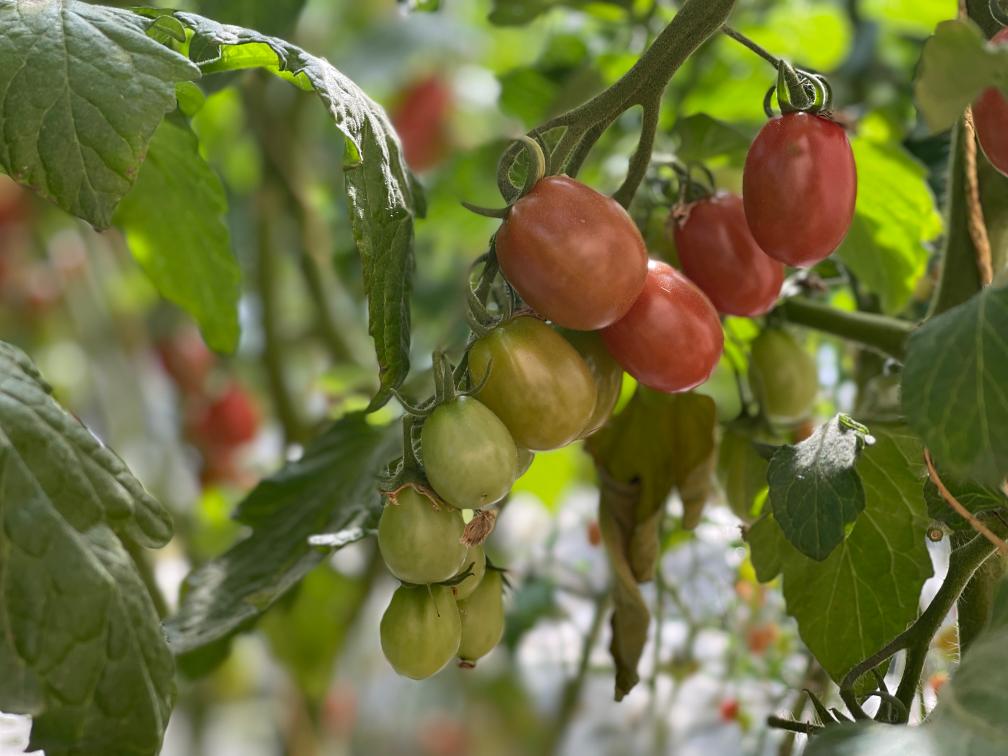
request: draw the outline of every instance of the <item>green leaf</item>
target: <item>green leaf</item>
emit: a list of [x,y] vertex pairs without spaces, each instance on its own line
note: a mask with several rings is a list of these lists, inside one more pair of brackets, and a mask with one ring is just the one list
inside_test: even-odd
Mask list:
[[1008,645],[1008,580],[1002,580],[996,596],[990,625],[974,642],[950,681],[942,690],[937,706],[921,726],[901,727],[866,722],[831,728],[810,742],[806,756],[894,756],[901,754],[976,756],[1001,756],[1008,751],[1008,667],[1004,664],[1005,650]]
[[851,142],[858,168],[857,204],[853,222],[846,238],[838,251],[839,257],[866,289],[878,295],[884,312],[891,314],[899,313],[906,307],[917,283],[924,274],[929,255],[926,243],[941,235],[942,222],[927,182],[927,170],[894,142],[875,142],[856,136]]
[[806,556],[822,561],[843,541],[847,527],[854,522],[865,507],[865,493],[855,466],[865,441],[862,432],[848,427],[838,416],[816,429],[811,436],[797,445],[783,446],[776,451],[770,461],[767,473],[769,488],[769,502],[774,518],[791,544]]
[[267,3],[260,0],[200,0],[198,7],[203,14],[220,22],[256,30],[265,34],[284,34],[290,32],[294,27],[305,5],[306,0],[271,0]]
[[930,319],[910,337],[902,382],[902,403],[909,424],[930,449],[938,463],[954,477],[998,487],[1008,473],[1008,287],[988,287],[964,303]]
[[991,86],[1008,87],[1008,48],[989,45],[980,29],[969,20],[952,20],[939,23],[934,34],[925,44],[913,90],[923,119],[934,133],[950,128],[983,90]]
[[583,9],[595,5],[600,7],[613,6],[612,10],[627,9],[630,4],[625,0],[494,0],[488,18],[491,23],[500,26],[514,26],[528,24],[540,15],[546,13],[554,8],[565,7]]
[[199,153],[198,139],[183,118],[170,117],[162,122],[152,139],[148,157],[141,169],[135,188],[121,203],[113,220],[123,228],[130,251],[161,294],[184,309],[196,319],[209,346],[220,352],[234,351],[239,337],[238,303],[241,295],[239,266],[230,246],[230,236],[224,217],[227,211],[227,198],[221,181]]
[[167,623],[169,642],[175,654],[193,654],[227,637],[257,618],[324,559],[328,550],[311,547],[309,537],[328,531],[352,531],[352,537],[340,539],[341,545],[365,537],[380,513],[381,501],[378,491],[378,476],[400,448],[401,434],[397,426],[376,427],[368,424],[361,415],[351,415],[339,421],[307,448],[303,457],[262,482],[241,502],[234,518],[251,528],[251,534],[216,559],[197,568],[186,578],[179,610]]
[[857,663],[877,651],[898,634],[917,616],[920,588],[933,571],[925,540],[928,520],[920,492],[924,474],[919,441],[903,432],[875,427],[876,443],[863,451],[856,466],[865,491],[865,508],[845,541],[823,562],[807,558],[791,545],[771,516],[759,520],[746,534],[759,580],[771,579],[780,571],[788,613],[796,618],[802,639],[834,680],[839,680]]
[[15,348],[0,342],[0,659],[0,710],[34,715],[31,748],[43,748],[49,756],[89,753],[113,753],[128,756],[157,755],[174,699],[174,669],[154,605],[132,559],[133,549],[163,546],[171,537],[171,518],[131,474],[122,461],[50,397],[49,389],[27,357]]
[[671,132],[679,140],[675,155],[682,161],[702,161],[725,155],[739,156],[744,154],[751,142],[751,138],[731,125],[703,113],[698,113],[677,120]]
[[698,394],[669,395],[639,387],[628,406],[589,440],[588,447],[601,473],[599,525],[614,574],[611,652],[616,666],[616,700],[621,700],[639,681],[637,666],[647,638],[650,614],[637,583],[652,580],[660,551],[659,528],[668,496],[677,489],[684,504],[683,527],[695,527],[711,487],[716,417],[714,400]]
[[[1002,508],[1008,506],[1008,499],[999,489],[970,482],[958,481],[939,472],[943,483],[960,504],[973,514],[977,514]],[[947,503],[929,477],[924,486],[924,496],[930,517],[935,520],[939,520],[954,530],[972,530],[972,526]]]
[[422,213],[422,195],[405,163],[400,142],[383,109],[330,63],[284,41],[237,27],[227,26],[191,13],[173,14],[195,32],[189,54],[205,72],[260,67],[277,74],[301,88],[315,91],[345,139],[344,177],[355,239],[362,264],[365,289],[368,300],[369,330],[376,346],[381,385],[368,410],[374,410],[388,402],[392,390],[400,386],[409,371],[410,325],[410,296],[413,267],[414,214]]
[[146,153],[148,143],[163,116],[176,108],[175,83],[200,77],[196,66],[145,34],[152,21],[126,11],[67,0],[0,0],[0,167],[13,178],[100,229],[109,227],[116,204],[130,191]]
[[717,471],[718,477],[730,508],[742,521],[751,522],[754,516],[756,501],[760,494],[767,489],[767,461],[758,452],[749,437],[735,430],[726,429],[721,438]]

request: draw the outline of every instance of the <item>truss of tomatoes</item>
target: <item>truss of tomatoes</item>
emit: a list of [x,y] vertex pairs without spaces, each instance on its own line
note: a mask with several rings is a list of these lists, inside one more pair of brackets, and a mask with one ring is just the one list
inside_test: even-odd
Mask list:
[[[498,644],[503,632],[503,581],[500,571],[488,565],[482,546],[466,544],[464,511],[485,509],[504,498],[531,462],[532,452],[558,448],[588,436],[605,423],[618,399],[624,370],[645,386],[665,392],[685,392],[707,381],[724,351],[720,314],[758,317],[773,308],[783,283],[785,266],[808,267],[830,255],[843,240],[854,214],[857,170],[844,129],[823,115],[796,111],[769,120],[754,140],[743,171],[743,197],[719,192],[673,210],[673,230],[682,270],[648,256],[644,240],[629,215],[616,201],[563,174],[544,177],[511,206],[494,240],[502,275],[534,313],[520,313],[483,333],[468,350],[468,368],[474,390],[457,394],[453,383],[424,414],[420,443],[425,484],[407,485],[390,496],[379,524],[379,548],[390,571],[402,582],[381,622],[381,644],[387,659],[399,674],[418,679],[433,675],[455,657],[468,667]],[[768,414],[789,421],[801,420],[815,396],[815,364],[786,333],[770,328],[754,345],[755,389]]]

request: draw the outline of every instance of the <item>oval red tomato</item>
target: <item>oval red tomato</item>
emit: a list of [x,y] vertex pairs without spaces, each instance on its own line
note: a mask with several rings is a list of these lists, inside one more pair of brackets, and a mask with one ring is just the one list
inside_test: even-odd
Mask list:
[[258,409],[251,394],[238,383],[233,383],[209,405],[198,423],[198,434],[209,443],[227,446],[236,446],[251,441],[258,433],[260,418]]
[[414,170],[422,171],[432,167],[442,160],[449,142],[447,128],[454,100],[450,86],[439,76],[433,75],[414,83],[405,89],[397,106],[393,111],[391,118],[394,127],[400,138],[406,163]]
[[737,194],[720,193],[697,201],[679,211],[673,225],[676,248],[683,272],[705,293],[720,313],[751,317],[766,313],[777,300],[784,278],[784,265],[764,253],[753,237],[746,220],[742,199]]
[[723,350],[723,331],[715,308],[699,288],[677,270],[664,262],[653,260],[649,262],[644,290],[629,312],[620,320],[602,331],[603,340],[611,353],[627,372],[646,386],[669,393],[689,390],[706,381],[719,361]]
[[[990,87],[984,91],[972,106],[976,132],[981,148],[991,164],[1003,174],[1008,175],[1008,100],[997,87]],[[994,44],[1008,44],[1008,27],[998,32],[991,40]]]
[[502,272],[525,301],[537,312],[558,325],[577,330],[597,330],[613,323],[627,312],[643,288],[648,255],[641,234],[627,212],[614,200],[567,176],[549,176],[538,182],[531,191],[514,204],[496,236],[496,253]]
[[790,113],[770,120],[760,131],[748,152],[743,175],[743,197],[745,214],[754,239],[766,254],[790,266],[809,267],[829,256],[842,242],[850,226],[855,209],[857,178],[854,157],[844,129],[837,123],[823,116],[805,113]]

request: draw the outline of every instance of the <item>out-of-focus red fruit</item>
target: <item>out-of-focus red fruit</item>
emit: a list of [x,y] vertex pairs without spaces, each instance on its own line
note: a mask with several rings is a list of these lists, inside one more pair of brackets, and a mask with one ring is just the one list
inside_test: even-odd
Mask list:
[[797,444],[805,440],[811,436],[816,429],[816,423],[811,419],[806,419],[799,424],[792,432],[792,443]]
[[186,327],[175,332],[157,345],[157,350],[165,370],[183,392],[197,394],[202,392],[215,361],[215,356],[207,347],[196,328]]
[[759,655],[765,653],[767,649],[775,643],[779,636],[779,628],[775,623],[771,622],[749,628],[746,634],[746,644],[750,652]]
[[422,171],[432,167],[441,161],[448,147],[448,124],[454,101],[452,90],[442,78],[435,74],[412,83],[403,90],[391,117],[392,123],[401,140],[406,161],[413,170]]
[[37,263],[23,270],[19,285],[21,292],[21,300],[28,315],[35,318],[42,317],[48,314],[61,300],[63,292],[55,272],[47,264]]
[[209,403],[199,418],[196,429],[199,440],[211,446],[235,447],[252,440],[256,436],[259,425],[259,412],[250,393],[238,383],[231,383],[223,393]]
[[431,719],[423,724],[418,733],[418,740],[423,754],[430,756],[464,756],[470,753],[470,744],[468,735],[463,724],[457,720],[442,716]]
[[22,187],[13,180],[7,176],[0,174],[0,228],[24,221],[28,215],[30,206],[27,190]]
[[738,717],[739,713],[739,702],[733,698],[728,698],[721,701],[719,708],[719,715],[722,721],[727,722],[735,721]]
[[941,690],[949,680],[949,675],[943,672],[939,672],[930,676],[928,680],[928,684],[933,690],[936,695],[939,695]]
[[220,484],[239,484],[243,477],[238,465],[234,449],[222,446],[210,446],[201,450],[203,463],[200,472],[200,481],[204,487]]
[[599,546],[602,540],[601,530],[598,522],[592,519],[587,526],[587,538],[590,544],[594,547]]
[[347,737],[353,732],[358,716],[358,700],[357,695],[353,688],[345,684],[336,684],[329,690],[325,699],[323,710],[323,723],[327,732],[338,737]]
[[763,605],[765,601],[765,587],[759,584],[755,584],[746,580],[738,580],[735,584],[735,591],[737,596],[743,601],[755,607],[759,607]]

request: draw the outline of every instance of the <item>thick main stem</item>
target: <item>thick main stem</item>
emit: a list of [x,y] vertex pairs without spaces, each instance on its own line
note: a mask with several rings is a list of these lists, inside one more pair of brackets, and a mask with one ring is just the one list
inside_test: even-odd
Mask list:
[[906,342],[915,327],[912,323],[872,313],[841,310],[800,298],[784,300],[779,309],[789,322],[815,329],[874,349],[900,361],[904,359]]

